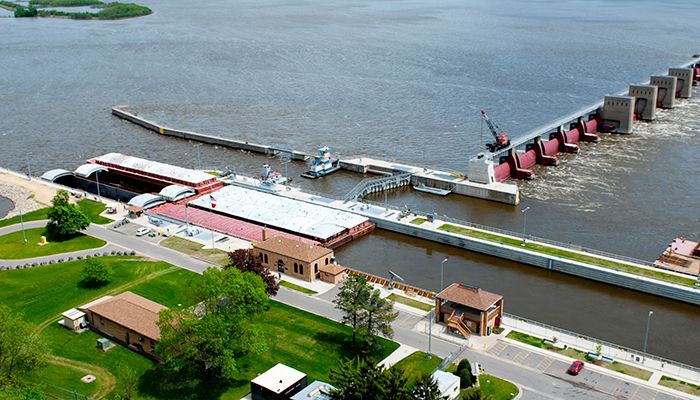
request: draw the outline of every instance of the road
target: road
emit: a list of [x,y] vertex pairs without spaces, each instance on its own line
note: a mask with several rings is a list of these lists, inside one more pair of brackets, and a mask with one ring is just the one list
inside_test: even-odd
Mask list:
[[[522,391],[521,399],[526,400],[551,399],[599,400],[618,400],[622,399],[639,400],[660,400],[693,398],[674,396],[638,382],[615,375],[602,373],[596,370],[586,369],[578,376],[574,377],[565,374],[567,365],[563,360],[550,359],[520,346],[501,341],[487,351],[477,351],[463,348],[455,342],[433,336],[431,340],[431,352],[443,358],[458,351],[460,357],[465,357],[482,365],[486,373],[504,378],[518,385]],[[201,273],[210,265],[182,253],[159,246],[147,238],[141,238],[113,230],[106,226],[92,224],[83,232],[127,249],[134,250],[141,255],[161,260],[197,273]],[[338,288],[318,296],[310,296],[281,286],[275,300],[336,321],[341,320],[341,314],[334,307],[332,300]],[[414,329],[425,316],[398,309],[399,314],[393,325],[394,334],[393,340],[424,351],[428,351],[428,333]],[[0,229],[0,235],[19,230],[18,224]],[[47,221],[33,221],[25,224],[26,228],[44,226]]]

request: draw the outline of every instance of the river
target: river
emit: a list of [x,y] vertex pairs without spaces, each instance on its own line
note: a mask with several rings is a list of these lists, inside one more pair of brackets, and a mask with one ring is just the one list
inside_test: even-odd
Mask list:
[[[161,0],[142,2],[155,11],[152,16],[118,21],[77,21],[58,19],[0,19],[0,103],[0,165],[25,172],[29,162],[34,174],[56,167],[73,168],[91,156],[116,151],[186,166],[234,167],[241,173],[257,172],[262,161],[284,170],[279,161],[204,145],[200,153],[187,142],[160,137],[110,116],[110,106],[130,104],[141,114],[172,126],[308,151],[327,143],[344,155],[364,155],[465,172],[468,158],[481,149],[488,136],[481,129],[478,110],[483,107],[513,138],[532,128],[688,60],[699,48],[695,39],[700,23],[700,12],[694,1],[569,0],[515,1],[438,0],[380,1],[241,1],[203,0],[197,7]],[[698,162],[700,102],[691,99],[651,124],[640,124],[633,136],[605,136],[602,144],[582,146],[581,154],[567,157],[559,168],[537,169],[538,180],[520,183],[525,201],[519,208],[451,195],[441,199],[403,189],[388,193],[387,202],[522,232],[524,207],[528,206],[526,232],[652,261],[676,235],[700,239],[700,166]],[[436,289],[439,285],[438,264],[447,253],[446,282],[459,281],[504,293],[508,311],[639,349],[647,310],[654,309],[649,347],[653,353],[697,365],[700,358],[696,335],[700,320],[699,308],[379,231],[338,251],[340,261],[385,276],[390,268],[415,285]],[[315,183],[295,178],[294,185],[342,196],[362,178],[341,172]],[[302,162],[288,165],[294,177],[305,168]]]

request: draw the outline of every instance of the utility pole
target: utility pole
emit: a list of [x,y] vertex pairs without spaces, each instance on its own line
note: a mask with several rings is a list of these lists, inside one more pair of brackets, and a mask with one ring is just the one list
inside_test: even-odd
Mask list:
[[653,311],[650,310],[648,313],[647,319],[645,336],[644,341],[644,349],[643,364],[644,362],[647,354],[648,334],[649,336],[650,322],[651,316],[653,315]]
[[98,176],[100,171],[96,171],[95,173],[97,189],[97,195],[100,202],[103,200],[101,200],[100,189],[99,179]]
[[432,356],[431,352],[432,332],[432,326],[434,310],[432,308],[428,315],[429,321],[429,330],[428,334],[429,338],[428,348],[427,357],[429,360]]
[[522,246],[524,246],[527,244],[526,233],[526,213],[530,208],[529,206],[522,210],[521,211],[521,212],[523,216],[523,235]]
[[444,265],[448,260],[448,258],[446,256],[443,261],[442,259],[441,266],[441,275],[440,286],[440,290],[441,292],[444,288]]

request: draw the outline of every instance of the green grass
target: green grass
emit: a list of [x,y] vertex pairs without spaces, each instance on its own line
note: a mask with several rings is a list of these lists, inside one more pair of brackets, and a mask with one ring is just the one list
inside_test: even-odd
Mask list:
[[545,245],[529,242],[523,247],[521,239],[512,238],[464,227],[457,226],[449,224],[443,224],[438,229],[448,232],[455,233],[466,236],[498,243],[514,247],[526,249],[554,257],[558,257],[592,265],[655,279],[676,284],[693,287],[696,280],[679,276],[668,274],[661,271],[636,267],[631,265],[588,255],[578,253]]
[[[26,229],[27,244],[25,245],[23,239],[23,233],[21,230],[0,236],[0,259],[23,259],[64,253],[81,250],[97,248],[104,246],[106,242],[100,239],[81,234],[73,235],[67,238],[54,238],[46,232],[45,228],[34,228],[30,229]],[[48,244],[41,246],[38,245],[41,236],[46,236],[48,240]]]
[[114,221],[110,219],[99,215],[107,209],[106,205],[100,202],[88,199],[83,199],[77,202],[77,206],[88,218],[92,223],[99,224],[108,224]]
[[[36,210],[23,214],[23,219],[26,223],[28,221],[43,220],[48,219],[48,214],[49,208],[44,208]],[[18,224],[20,223],[20,216],[18,215],[13,217],[5,219],[0,220],[0,227]]]
[[421,217],[418,217],[409,222],[412,224],[419,225],[420,225],[427,221],[426,219]]
[[[130,257],[101,257],[100,260],[111,268],[110,283],[98,289],[88,288],[79,284],[86,260],[80,260],[28,269],[4,271],[0,272],[0,304],[7,304],[24,314],[26,320],[31,323],[38,324],[69,309],[86,303],[105,294],[127,283],[134,281],[154,272],[163,271],[175,267],[163,262],[143,261]],[[145,293],[149,287],[140,287]]]
[[187,254],[193,257],[201,259],[205,261],[219,265],[226,265],[229,261],[228,254],[224,251],[216,249],[203,249],[203,245],[199,243],[175,236],[171,236],[158,243],[162,246]]
[[606,362],[600,365],[608,369],[639,378],[644,380],[648,380],[652,377],[652,372],[647,370],[642,369],[635,366],[615,361],[611,363]]
[[483,396],[492,396],[493,400],[507,400],[512,399],[519,393],[519,389],[512,383],[497,377],[491,375],[481,374],[479,377],[479,383],[482,395]]
[[664,375],[660,380],[659,384],[666,387],[696,396],[700,396],[700,385],[698,385],[678,380]]
[[511,331],[506,337],[535,347],[542,348],[547,348],[547,347],[541,338],[536,337],[532,336],[519,332],[515,331]]
[[307,294],[312,295],[317,294],[317,292],[315,291],[287,281],[282,280],[278,283],[282,286]]
[[[97,333],[89,332],[76,334],[61,327],[50,319],[66,310],[104,295],[129,290],[170,307],[194,305],[193,296],[187,288],[195,287],[200,275],[159,262],[144,261],[134,257],[103,257],[103,261],[109,264],[112,270],[112,281],[106,286],[99,289],[88,289],[78,285],[85,260],[26,269],[0,272],[0,301],[23,313],[28,322],[38,324],[44,321],[52,321],[41,333],[49,345],[51,354],[108,369],[118,380],[124,376],[127,366],[140,377],[139,399],[239,399],[249,391],[249,380],[278,363],[285,363],[308,374],[310,381],[317,379],[328,381],[328,373],[342,358],[355,356],[350,343],[351,331],[349,327],[289,306],[273,301],[268,311],[257,320],[269,349],[262,354],[245,356],[240,361],[241,374],[235,382],[208,381],[176,378],[167,379],[154,362],[119,345],[105,353],[96,348]],[[29,378],[33,381],[61,386],[71,385],[78,372],[58,371],[54,368],[38,370]],[[374,361],[379,361],[398,348],[399,344],[379,337],[380,348],[373,356]],[[160,273],[140,282],[146,275]],[[136,283],[126,288],[128,283]],[[83,389],[82,394],[90,394]]]
[[407,357],[401,360],[392,367],[401,369],[404,371],[404,375],[408,380],[408,385],[411,385],[424,374],[430,375],[435,371],[442,361],[442,358],[432,355],[430,359],[427,358],[427,353],[420,351],[416,351]]
[[84,383],[79,380],[87,373],[80,371],[49,363],[47,363],[39,369],[27,375],[24,379],[28,382],[37,384],[41,386],[43,391],[57,395],[60,398],[64,398],[61,394],[69,395],[68,394],[44,384],[51,381],[50,385],[57,386],[69,391],[73,391],[86,396],[91,396],[97,390],[98,386],[96,381],[89,383]]
[[419,309],[423,311],[430,311],[433,307],[433,305],[429,304],[407,297],[395,294],[390,294],[387,298],[392,301],[393,301]]

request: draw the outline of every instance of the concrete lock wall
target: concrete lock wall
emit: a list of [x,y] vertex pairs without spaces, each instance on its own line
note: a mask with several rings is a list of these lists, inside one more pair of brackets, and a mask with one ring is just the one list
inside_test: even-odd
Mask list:
[[604,125],[614,125],[616,133],[622,133],[627,134],[632,133],[633,128],[634,104],[634,98],[627,96],[605,96],[602,110],[602,114]]
[[657,99],[658,97],[658,87],[653,85],[630,85],[628,95],[635,98],[634,113],[637,117],[643,120],[650,121],[655,119]]
[[669,68],[668,76],[672,76],[677,78],[676,91],[675,90],[676,97],[683,98],[690,98],[692,95],[692,87],[694,72],[693,68]]
[[649,79],[651,85],[657,86],[657,106],[666,109],[670,109],[674,107],[675,103],[677,79],[675,76],[653,76]]
[[456,235],[445,232],[438,232],[383,219],[371,218],[379,228],[457,247],[534,266],[564,273],[601,282],[693,304],[700,305],[700,290],[688,287],[684,287],[632,275],[605,268],[586,265],[572,261],[551,257],[480,240]]

